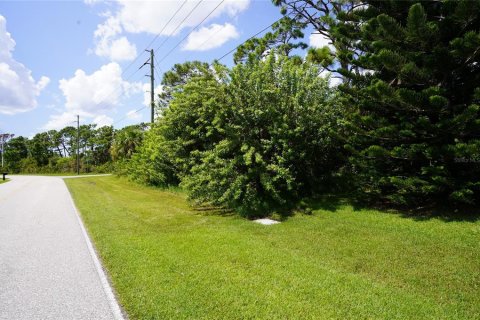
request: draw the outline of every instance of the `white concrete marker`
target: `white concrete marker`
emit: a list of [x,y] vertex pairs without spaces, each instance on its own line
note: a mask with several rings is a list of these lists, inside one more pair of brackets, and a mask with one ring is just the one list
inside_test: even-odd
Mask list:
[[254,222],[264,225],[271,225],[281,223],[278,221],[266,218],[262,218],[264,219],[258,219],[254,220]]

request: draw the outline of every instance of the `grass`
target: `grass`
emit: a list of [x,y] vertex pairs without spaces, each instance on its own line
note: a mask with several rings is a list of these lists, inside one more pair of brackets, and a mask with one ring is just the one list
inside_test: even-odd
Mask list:
[[94,177],[66,181],[111,278],[120,302],[131,319],[364,319],[480,319],[480,221],[445,221],[434,218],[421,221],[371,210],[353,210],[351,206],[340,205],[314,210],[313,215],[297,215],[278,225],[263,226],[233,215],[223,215],[213,212],[192,210],[182,193],[160,190],[131,184],[117,177]]
[[0,184],[5,183],[9,181],[11,180],[8,178],[7,178],[4,180],[0,178]]

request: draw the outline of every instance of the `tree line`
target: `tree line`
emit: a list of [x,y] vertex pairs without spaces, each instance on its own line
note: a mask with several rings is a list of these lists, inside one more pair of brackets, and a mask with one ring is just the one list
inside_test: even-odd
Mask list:
[[131,155],[136,146],[140,144],[144,132],[147,126],[143,124],[130,126],[117,130],[110,126],[97,127],[93,124],[79,126],[79,130],[71,125],[59,130],[51,130],[39,133],[30,138],[20,136],[11,138],[4,143],[4,166],[3,171],[14,173],[72,173],[77,171],[77,149],[79,157],[80,172],[84,173],[93,172],[112,172],[115,168],[115,162],[120,163]]

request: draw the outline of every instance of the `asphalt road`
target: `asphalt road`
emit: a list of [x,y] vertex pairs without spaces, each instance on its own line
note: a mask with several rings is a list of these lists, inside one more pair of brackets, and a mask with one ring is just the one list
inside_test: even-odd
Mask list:
[[75,319],[95,320],[99,319],[120,319],[121,314],[94,253],[75,210],[69,193],[63,180],[57,177],[23,176],[13,176],[11,181],[0,185],[0,319],[60,319],[64,320]]

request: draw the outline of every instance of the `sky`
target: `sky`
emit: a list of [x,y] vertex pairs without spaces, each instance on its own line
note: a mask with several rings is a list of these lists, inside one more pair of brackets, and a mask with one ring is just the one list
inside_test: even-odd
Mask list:
[[[155,92],[159,93],[162,74],[175,64],[193,60],[209,62],[219,58],[281,17],[279,9],[268,0],[167,0],[145,1],[125,0],[45,1],[10,1],[0,0],[0,133],[12,133],[18,136],[31,137],[37,133],[53,129],[58,130],[66,126],[75,126],[77,114],[81,124],[112,125],[117,128],[150,120],[149,104],[150,94],[149,66],[139,67],[150,58],[145,49],[155,49]],[[314,35],[306,35],[304,41],[315,46],[324,45],[323,40]],[[220,62],[233,65],[231,53]]]

